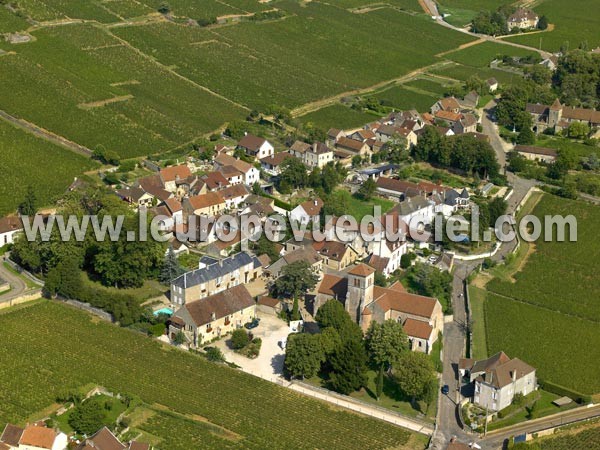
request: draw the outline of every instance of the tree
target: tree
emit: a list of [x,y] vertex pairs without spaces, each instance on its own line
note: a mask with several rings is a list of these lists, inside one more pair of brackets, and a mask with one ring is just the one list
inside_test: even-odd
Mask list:
[[103,408],[98,399],[90,398],[74,408],[69,417],[69,425],[77,432],[82,434],[91,435],[104,426],[105,413]]
[[33,187],[29,185],[26,192],[24,199],[21,203],[18,208],[19,212],[22,216],[30,216],[30,217],[35,215],[37,211],[37,199]]
[[355,155],[352,159],[352,167],[355,168],[359,167],[362,165],[363,161],[362,157],[359,155]]
[[362,199],[366,201],[371,200],[377,189],[377,185],[375,181],[370,177],[360,186],[358,192],[358,196]]
[[80,268],[76,260],[69,258],[65,258],[49,271],[47,275],[44,287],[45,294],[52,297],[59,293],[66,298],[75,299],[77,298],[81,288],[81,275]]
[[292,377],[309,378],[317,374],[325,358],[319,335],[315,335],[304,333],[289,335],[286,346],[285,367]]
[[501,197],[496,197],[490,201],[488,205],[489,214],[490,218],[490,222],[492,226],[495,224],[498,218],[506,213],[508,207],[508,203]]
[[536,138],[534,132],[529,128],[524,128],[519,134],[517,138],[517,143],[523,145],[531,145],[535,143]]
[[247,331],[243,327],[238,329],[234,330],[231,336],[231,343],[233,348],[237,350],[241,349],[248,345],[250,341]]
[[320,332],[317,336],[319,337],[320,341],[320,345],[322,349],[325,356],[327,357],[331,355],[336,351],[340,349],[342,341],[338,332],[335,328],[331,327],[327,327]]
[[330,380],[330,384],[333,390],[346,395],[361,388],[366,384],[367,380],[366,374],[367,370],[367,355],[363,343],[359,340],[351,339],[346,341],[340,350],[332,355],[330,359],[331,367]]
[[[434,267],[427,264],[417,263],[407,271],[407,278],[409,289],[418,294],[438,298],[444,304],[450,304],[450,300],[452,292],[452,276],[447,272],[443,272]],[[480,227],[484,226],[483,222]]]
[[527,166],[527,159],[516,151],[512,151],[507,154],[508,165],[507,169],[514,173],[522,172]]
[[172,246],[170,246],[164,259],[161,272],[159,279],[162,283],[166,284],[170,284],[171,281],[176,278],[184,272],[184,269],[180,265]]
[[307,167],[297,158],[287,158],[281,165],[281,173],[278,180],[278,190],[283,193],[290,193],[292,190],[304,188],[308,183]]
[[588,136],[590,132],[590,128],[586,123],[580,122],[574,122],[569,125],[568,130],[568,137],[576,139],[584,139]]
[[171,12],[171,8],[169,4],[165,2],[162,2],[158,8],[158,12],[165,15],[170,13]]
[[370,358],[376,366],[378,366],[390,368],[394,361],[398,360],[401,353],[408,350],[408,340],[406,335],[403,330],[402,326],[399,322],[390,319],[382,323],[372,322],[366,335],[366,343]]
[[281,276],[275,282],[272,289],[278,297],[298,298],[299,296],[303,295],[308,291],[314,288],[319,279],[313,271],[309,263],[305,261],[296,261],[284,267],[281,271]]
[[402,255],[400,261],[400,267],[403,269],[407,269],[411,266],[412,262],[412,260],[411,256],[407,253],[403,254]]
[[409,397],[415,400],[423,399],[432,380],[435,380],[435,373],[433,364],[430,358],[426,354],[418,352],[407,351],[401,353],[397,361],[394,363],[393,376],[401,390]]
[[378,401],[380,399],[383,392],[384,380],[384,368],[382,364],[379,368],[377,376],[376,385],[376,395]]
[[543,15],[539,18],[537,28],[541,30],[545,30],[547,29],[549,24],[548,21],[547,17],[544,15]]
[[317,312],[315,318],[321,329],[325,329],[331,327],[337,331],[342,342],[351,339],[362,341],[362,332],[357,323],[353,322],[350,316],[346,311],[342,303],[335,299],[331,299],[321,306]]
[[290,316],[290,320],[295,321],[300,320],[301,316],[299,310],[299,304],[298,299],[295,295],[293,302],[293,305],[292,310]]

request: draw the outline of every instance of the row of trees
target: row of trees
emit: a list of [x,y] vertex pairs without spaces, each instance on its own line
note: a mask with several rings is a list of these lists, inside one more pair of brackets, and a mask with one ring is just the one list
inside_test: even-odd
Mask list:
[[365,337],[358,325],[352,320],[340,302],[336,300],[329,300],[319,310],[316,316],[321,332],[316,334],[304,333],[290,336],[287,341],[285,366],[290,376],[300,378],[309,378],[319,374],[328,380],[328,386],[332,389],[346,395],[367,386],[367,373],[370,368],[377,372],[376,385],[376,395],[379,399],[383,392],[384,379],[396,383],[405,396],[414,400],[426,400],[429,404],[437,386],[432,361],[424,354],[411,352],[408,347],[408,341],[400,323],[392,320],[381,323],[372,323]]

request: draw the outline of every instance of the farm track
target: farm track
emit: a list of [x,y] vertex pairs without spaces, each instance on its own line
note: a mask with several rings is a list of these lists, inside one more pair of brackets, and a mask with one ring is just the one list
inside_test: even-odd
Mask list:
[[298,117],[334,104],[346,96],[359,95],[379,90],[389,86],[409,81],[421,75],[425,74],[428,70],[439,68],[451,63],[448,61],[442,61],[415,70],[398,78],[383,81],[371,86],[344,92],[334,96],[308,103],[292,110],[291,113],[292,117]]
[[99,27],[112,37],[122,43],[123,45],[139,55],[153,64],[170,73],[174,76],[210,94],[246,111],[250,111],[249,108],[226,97],[206,87],[201,85],[190,79],[180,74],[172,68],[165,65],[133,46],[128,42],[120,37],[112,33],[108,27]]
[[80,144],[74,142],[25,120],[17,118],[0,109],[0,119],[1,119],[29,133],[34,135],[39,138],[46,140],[74,152],[87,157],[91,157],[93,152],[88,148]]

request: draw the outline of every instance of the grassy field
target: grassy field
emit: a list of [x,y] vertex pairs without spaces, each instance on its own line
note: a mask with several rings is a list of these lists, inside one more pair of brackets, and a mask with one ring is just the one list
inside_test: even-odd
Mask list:
[[380,118],[376,115],[360,111],[354,110],[339,103],[334,105],[323,108],[305,115],[298,118],[303,124],[311,123],[321,128],[326,130],[330,128],[349,129],[361,127],[367,123],[372,122]]
[[[537,216],[573,214],[577,219],[577,243],[544,242],[539,239],[535,244],[535,251],[516,261],[518,272],[513,273],[500,266],[490,272],[496,277],[486,285],[488,294],[484,304],[487,346],[488,355],[504,349],[509,355],[519,357],[536,367],[540,377],[579,391],[590,394],[600,392],[600,368],[595,364],[581,363],[585,361],[597,361],[600,357],[600,295],[596,265],[600,252],[596,237],[596,229],[600,219],[600,209],[583,202],[570,201],[551,196],[544,195],[532,213]],[[579,367],[576,372],[570,367]]]
[[519,57],[523,57],[531,55],[537,55],[537,52],[487,41],[480,44],[474,45],[445,55],[444,58],[449,59],[463,65],[480,68],[487,68],[494,59],[500,58],[505,55]]
[[417,0],[336,0],[334,4],[340,8],[353,9],[364,7],[378,7],[388,5],[400,9],[417,12],[423,12],[423,10],[420,6]]
[[[314,2],[302,6],[295,2],[284,0],[276,4],[290,16],[283,20],[258,23],[244,23],[233,26],[210,29],[202,29],[170,24],[124,27],[113,31],[144,52],[153,56],[166,65],[175,66],[178,73],[226,97],[252,108],[259,109],[274,105],[291,108],[338,93],[373,85],[384,80],[393,79],[418,68],[435,62],[434,55],[443,50],[453,48],[472,39],[438,26],[425,16],[415,16],[390,9],[382,9],[363,14],[354,14],[336,7]],[[421,43],[417,48],[405,39],[388,40],[387,35],[410,36]],[[385,29],[387,34],[372,33],[376,29]]]
[[486,293],[483,289],[473,286],[469,286],[469,298],[471,307],[472,325],[472,338],[471,357],[479,360],[487,358],[487,344],[485,320],[484,310],[485,306]]
[[417,79],[403,84],[404,87],[415,88],[433,94],[437,96],[442,96],[447,90],[444,84],[442,84],[439,82],[427,79]]
[[22,18],[18,16],[11,11],[3,5],[0,5],[0,33],[6,33],[20,31],[27,29],[30,25]]
[[555,25],[555,30],[548,32],[507,38],[512,41],[537,48],[541,45],[542,49],[553,52],[559,51],[565,43],[569,49],[577,48],[584,40],[590,50],[600,46],[600,34],[597,29],[600,25],[600,3],[596,0],[578,0],[575,8],[572,3],[566,0],[544,0],[534,8],[538,14],[547,16],[549,22]]
[[420,112],[425,112],[429,111],[432,105],[441,97],[437,95],[430,95],[419,92],[400,86],[395,86],[377,93],[373,96],[380,100],[385,100],[387,105],[388,104],[398,110],[415,109]]
[[51,204],[63,193],[76,176],[82,172],[98,166],[95,162],[61,147],[51,144],[5,122],[0,121],[0,180],[0,216],[14,211],[23,199],[29,184],[33,187],[38,203],[45,206]]
[[[493,77],[497,79],[501,85],[504,84],[509,84],[521,78],[521,76],[517,74],[487,67],[476,67],[459,64],[456,64],[434,69],[431,73],[446,77],[448,77],[458,81],[465,81],[475,75],[484,80]],[[450,57],[451,55],[446,55],[446,57]]]
[[[145,403],[166,410],[166,417],[157,417],[145,425],[151,434],[165,440],[156,447],[161,450],[188,449],[190,442],[199,442],[192,448],[347,448],[357,446],[363,448],[420,448],[409,432],[373,419],[339,410],[236,370],[210,363],[199,357],[164,346],[142,335],[99,321],[80,311],[55,303],[43,301],[32,306],[0,314],[0,327],[3,337],[0,343],[0,354],[4,360],[11,360],[11,364],[3,366],[3,382],[0,386],[0,427],[7,421],[22,423],[30,416],[54,403],[57,394],[68,389],[76,389],[91,383],[102,385],[110,391],[135,395]],[[166,421],[169,411],[202,419],[204,425],[190,426],[187,422],[178,420]],[[225,438],[213,432],[216,426],[227,432]],[[31,324],[35,324],[36,333],[31,333]]]

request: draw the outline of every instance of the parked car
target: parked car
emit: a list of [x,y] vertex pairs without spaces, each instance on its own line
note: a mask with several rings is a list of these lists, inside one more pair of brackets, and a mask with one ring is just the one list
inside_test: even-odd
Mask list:
[[248,322],[244,325],[246,329],[253,329],[259,326],[260,320],[259,318],[254,318],[252,321]]
[[447,385],[443,385],[441,389],[442,394],[447,395],[449,394],[449,386]]

